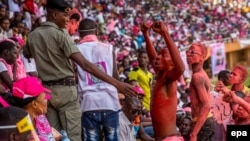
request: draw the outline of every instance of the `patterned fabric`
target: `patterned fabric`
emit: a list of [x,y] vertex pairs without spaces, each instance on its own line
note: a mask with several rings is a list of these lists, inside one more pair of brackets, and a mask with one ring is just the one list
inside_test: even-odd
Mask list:
[[41,116],[37,116],[35,119],[35,126],[38,136],[40,140],[41,141],[55,141],[54,136],[53,138],[51,127],[47,119],[44,115],[40,115]]

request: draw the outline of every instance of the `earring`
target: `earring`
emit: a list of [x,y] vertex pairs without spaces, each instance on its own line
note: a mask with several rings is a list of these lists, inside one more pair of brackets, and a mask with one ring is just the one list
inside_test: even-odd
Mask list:
[[44,115],[45,113],[41,107],[39,107],[37,108],[41,111],[41,115]]

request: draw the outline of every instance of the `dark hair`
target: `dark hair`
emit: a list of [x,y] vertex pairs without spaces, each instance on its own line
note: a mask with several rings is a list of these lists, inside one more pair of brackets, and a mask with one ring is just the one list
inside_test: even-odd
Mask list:
[[[239,97],[243,99],[247,96],[241,91],[235,91],[235,94]],[[237,103],[232,102],[231,104],[230,102],[230,108],[233,108],[231,107]]]
[[230,74],[230,71],[226,70],[223,70],[219,72],[218,75],[218,80],[222,80],[220,79],[225,80],[227,79],[229,74]]
[[14,49],[16,45],[14,45],[16,44],[12,42],[7,40],[3,40],[5,41],[0,42],[0,54],[2,54],[5,50],[9,50],[9,51],[13,49],[13,47]]
[[42,18],[37,18],[33,24],[32,26],[32,30],[31,31],[35,30],[35,29],[41,25],[40,21],[41,19]]
[[[85,19],[81,21],[78,28],[79,32],[81,37],[91,34],[95,34],[96,30],[97,30],[97,26],[95,22],[93,20],[89,19]],[[88,29],[90,31],[87,31]],[[85,29],[86,31],[84,31]]]
[[[16,125],[17,121],[18,122],[26,116],[27,116],[28,113],[25,111],[23,109],[12,106],[6,108],[2,108],[1,106],[0,111],[0,126]],[[12,128],[14,129],[0,129],[0,138],[4,138],[9,135],[10,131],[11,132],[17,131],[17,128]]]
[[14,12],[14,16],[16,16],[21,12],[16,11]]
[[6,6],[4,4],[0,4],[0,9],[5,8],[6,10]]
[[15,106],[21,108],[23,108],[31,102],[37,98],[38,97],[33,97],[22,99],[17,97],[13,97],[10,93],[3,93],[1,94],[2,96],[10,105]]
[[70,19],[74,19],[78,21],[80,20],[80,15],[77,13],[73,14],[70,16]]
[[138,52],[138,56],[139,58],[142,54],[146,54],[148,53],[144,50],[139,50]]
[[24,22],[20,21],[16,21],[13,25],[13,27],[17,27],[18,28],[20,24],[24,24],[25,27],[26,24]]
[[10,37],[9,39],[15,42],[18,42],[18,39],[13,37]]
[[2,17],[0,20],[0,24],[1,24],[6,20],[10,21],[9,18],[5,17]]
[[240,91],[235,91],[235,93],[238,97],[245,98],[246,96],[246,94],[244,92]]
[[187,119],[192,122],[192,120],[189,116],[185,116],[181,118],[180,121],[181,122],[185,119]]

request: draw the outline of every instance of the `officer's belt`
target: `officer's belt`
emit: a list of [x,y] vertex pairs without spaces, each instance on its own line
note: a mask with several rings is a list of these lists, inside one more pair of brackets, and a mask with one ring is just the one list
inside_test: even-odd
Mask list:
[[66,78],[62,79],[54,81],[42,81],[43,84],[49,86],[57,85],[72,86],[76,85],[76,83],[74,79],[72,78]]

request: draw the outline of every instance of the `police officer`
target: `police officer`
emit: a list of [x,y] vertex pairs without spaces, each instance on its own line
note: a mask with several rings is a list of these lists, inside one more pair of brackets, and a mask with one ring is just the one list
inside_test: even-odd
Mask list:
[[74,74],[73,67],[71,61],[72,60],[82,67],[82,69],[90,73],[100,79],[115,86],[120,92],[128,96],[136,95],[135,94],[132,87],[115,79],[110,77],[100,70],[94,65],[85,59],[81,54],[70,37],[68,33],[64,28],[69,20],[68,15],[71,8],[69,4],[63,0],[48,0],[46,5],[47,15],[47,22],[44,23],[39,27],[29,34],[26,45],[24,49],[24,54],[26,58],[34,58],[36,63],[39,78],[40,78],[45,86],[52,90],[52,99],[48,102],[48,106],[47,117],[51,125],[58,130],[66,130],[71,141],[81,141],[81,112],[79,104],[77,97],[77,91],[74,78]]

